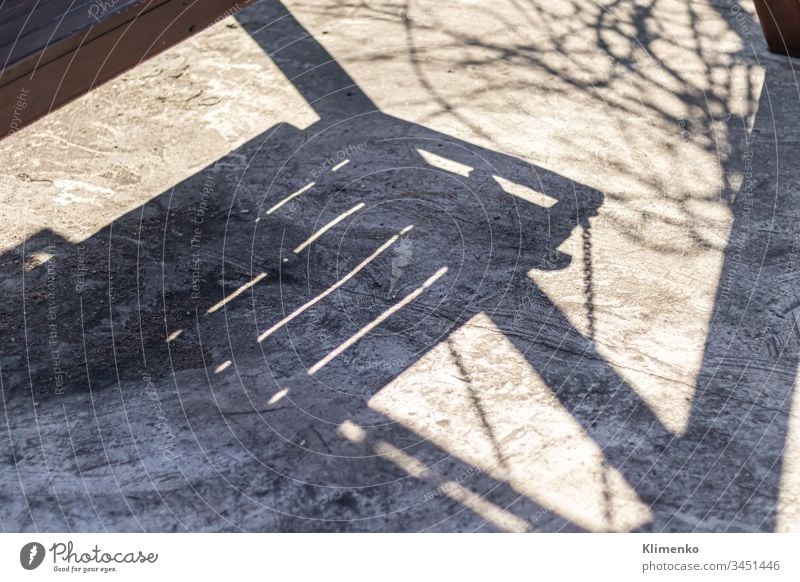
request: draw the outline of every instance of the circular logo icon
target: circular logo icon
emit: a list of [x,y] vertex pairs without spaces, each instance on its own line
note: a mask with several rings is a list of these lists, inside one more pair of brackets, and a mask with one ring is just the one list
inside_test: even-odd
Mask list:
[[37,542],[29,542],[23,546],[20,552],[20,562],[23,568],[27,570],[33,570],[40,566],[44,559],[45,555],[45,549],[43,545]]

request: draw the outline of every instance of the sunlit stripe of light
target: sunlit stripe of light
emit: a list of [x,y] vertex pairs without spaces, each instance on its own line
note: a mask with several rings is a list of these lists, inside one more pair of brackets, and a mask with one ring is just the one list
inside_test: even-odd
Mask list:
[[399,234],[394,235],[344,277],[337,282],[332,286],[314,298],[310,300],[295,310],[289,315],[258,336],[257,341],[261,342],[271,335],[275,331],[286,324],[305,311],[329,295],[342,286],[399,239],[400,236],[410,231],[414,225],[409,225],[402,230]]
[[505,510],[459,483],[455,481],[437,479],[435,474],[422,462],[390,444],[384,441],[379,441],[374,448],[375,452],[383,458],[391,462],[405,471],[410,475],[423,480],[437,484],[436,492],[459,502],[484,519],[505,531],[521,533],[530,530],[529,523],[525,520]]
[[356,333],[308,370],[308,375],[313,375],[323,367],[342,353],[395,313],[419,297],[425,290],[431,286],[448,271],[448,267],[442,267],[433,275],[426,280],[422,285],[405,297],[399,302],[385,311],[371,322],[362,328]]
[[296,248],[294,249],[294,253],[298,253],[308,246],[340,222],[365,206],[365,203],[361,203],[342,214],[324,226]]
[[226,304],[234,299],[266,277],[266,273],[262,272],[249,282],[243,285],[217,303],[215,305],[208,309],[207,313],[214,313]]
[[314,180],[308,184],[287,197],[266,211],[266,214],[270,214],[272,213],[296,197],[311,189],[315,184]]

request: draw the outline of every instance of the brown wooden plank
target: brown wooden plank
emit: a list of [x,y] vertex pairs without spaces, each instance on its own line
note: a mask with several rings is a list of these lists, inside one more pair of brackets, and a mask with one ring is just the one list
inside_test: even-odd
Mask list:
[[132,20],[138,14],[154,7],[167,0],[16,0],[4,2],[0,11],[0,87],[29,72],[35,67],[75,49],[82,41],[86,42]]
[[770,51],[775,53],[784,54],[800,58],[800,0],[755,0],[755,5]]
[[11,134],[58,107],[177,43],[212,23],[224,14],[232,13],[250,4],[252,0],[154,0],[129,4],[126,9],[100,24],[79,28],[60,42],[46,43],[39,53],[22,57],[0,77],[0,138]]

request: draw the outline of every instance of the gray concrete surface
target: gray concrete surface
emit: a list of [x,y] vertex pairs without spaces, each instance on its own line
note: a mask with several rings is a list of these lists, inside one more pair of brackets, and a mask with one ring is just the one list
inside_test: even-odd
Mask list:
[[800,527],[800,406],[793,397],[797,371],[800,198],[797,62],[768,55],[748,2],[655,0],[583,2],[279,2],[262,0],[0,143],[0,380],[0,527],[6,531],[797,531]]

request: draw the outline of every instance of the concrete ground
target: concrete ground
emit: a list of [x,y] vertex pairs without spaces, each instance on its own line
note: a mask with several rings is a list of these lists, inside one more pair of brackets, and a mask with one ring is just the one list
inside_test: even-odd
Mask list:
[[794,398],[800,319],[800,202],[798,62],[767,54],[750,2],[727,0],[568,0],[291,2],[261,1],[0,142],[0,380],[0,528],[6,531],[607,531],[800,531],[800,400]]

